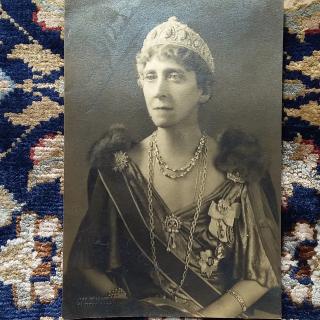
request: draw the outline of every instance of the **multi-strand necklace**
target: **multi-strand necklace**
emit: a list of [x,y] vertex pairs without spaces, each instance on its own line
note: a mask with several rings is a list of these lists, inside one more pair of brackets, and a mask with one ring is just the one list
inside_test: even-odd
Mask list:
[[157,137],[155,132],[152,137],[153,137],[154,145],[154,154],[159,166],[160,170],[161,173],[165,176],[172,179],[175,179],[183,177],[188,173],[191,171],[191,170],[196,164],[199,158],[199,157],[203,150],[206,140],[206,135],[204,134],[200,137],[199,143],[193,156],[183,167],[174,169],[169,167],[169,166],[163,159],[160,154],[157,142]]
[[[175,179],[185,176],[195,165],[199,159],[200,164],[200,168],[197,179],[201,182],[197,198],[197,202],[193,219],[191,224],[187,247],[185,259],[184,263],[185,267],[181,279],[180,283],[172,294],[175,295],[181,288],[185,280],[189,266],[193,243],[194,234],[201,208],[204,193],[207,174],[207,136],[203,134],[193,157],[186,165],[179,169],[172,169],[164,162],[159,153],[159,150],[157,146],[156,133],[154,133],[150,140],[148,155],[148,205],[150,228],[150,240],[152,252],[153,265],[158,276],[160,284],[161,280],[158,261],[157,260],[155,242],[155,235],[154,231],[155,227],[154,221],[153,194],[152,190],[154,171],[154,155],[160,167],[160,172],[168,178]],[[181,220],[172,213],[164,220],[164,227],[168,235],[167,251],[170,251],[176,247],[175,240],[175,235],[180,232]],[[166,174],[161,169],[161,165],[165,169],[172,172],[179,172],[179,174],[173,177]]]

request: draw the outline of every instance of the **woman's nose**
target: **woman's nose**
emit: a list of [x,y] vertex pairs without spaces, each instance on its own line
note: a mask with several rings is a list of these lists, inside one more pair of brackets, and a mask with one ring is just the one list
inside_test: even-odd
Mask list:
[[165,78],[163,77],[159,77],[156,82],[155,87],[155,94],[157,97],[166,96],[168,95],[168,84]]

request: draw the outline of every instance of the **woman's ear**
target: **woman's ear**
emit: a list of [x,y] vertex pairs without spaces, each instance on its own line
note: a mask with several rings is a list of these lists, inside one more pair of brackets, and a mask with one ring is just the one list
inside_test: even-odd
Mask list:
[[200,92],[199,103],[202,104],[208,102],[211,97],[212,93],[212,86],[208,84],[201,86],[200,88],[199,86]]
[[142,89],[143,85],[141,77],[138,77],[137,80],[137,84],[140,89]]
[[208,93],[206,93],[202,92],[199,99],[199,102],[202,104],[206,103],[210,98],[212,96]]

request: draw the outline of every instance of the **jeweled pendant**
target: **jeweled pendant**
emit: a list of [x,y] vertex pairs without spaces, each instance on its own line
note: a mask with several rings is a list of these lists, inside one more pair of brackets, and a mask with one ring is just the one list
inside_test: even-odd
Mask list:
[[174,215],[172,213],[171,215],[166,217],[164,223],[165,229],[168,234],[169,234],[167,246],[167,251],[171,252],[171,249],[175,249],[176,247],[175,239],[175,235],[180,231],[181,223],[180,219]]

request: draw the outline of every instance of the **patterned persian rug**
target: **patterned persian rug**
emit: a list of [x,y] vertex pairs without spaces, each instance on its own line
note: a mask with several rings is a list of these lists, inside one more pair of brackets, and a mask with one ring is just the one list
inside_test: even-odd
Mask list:
[[[63,162],[63,93],[64,87],[63,66],[63,18],[64,0],[0,0],[0,319],[31,319],[52,320],[61,318],[62,284]],[[283,279],[283,318],[320,319],[320,137],[319,133],[320,119],[320,28],[320,0],[285,0],[284,62],[283,105],[283,142],[282,215],[283,243],[282,265]]]

